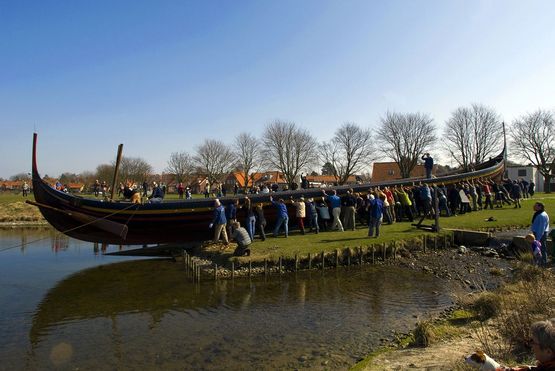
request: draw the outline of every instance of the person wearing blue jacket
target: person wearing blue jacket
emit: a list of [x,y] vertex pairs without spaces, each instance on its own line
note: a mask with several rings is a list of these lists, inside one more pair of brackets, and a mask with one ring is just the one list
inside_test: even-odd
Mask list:
[[225,210],[218,199],[215,199],[214,204],[214,214],[212,222],[209,224],[209,228],[214,228],[214,237],[213,242],[218,243],[220,239],[220,235],[222,235],[226,246],[229,242],[227,234],[226,229],[227,220],[225,214]]
[[373,195],[370,195],[370,199],[368,204],[369,218],[369,225],[368,236],[373,238],[374,232],[374,228],[376,231],[375,238],[379,237],[379,228],[383,219],[384,207],[383,200],[377,197],[374,198]]
[[329,203],[330,203],[332,211],[333,220],[331,228],[332,230],[336,228],[342,231],[344,231],[343,225],[340,219],[341,209],[341,199],[337,194],[336,190],[332,190],[333,194],[328,196],[324,189],[322,191],[323,193]]
[[270,196],[270,200],[274,206],[278,209],[278,218],[273,232],[273,236],[277,238],[282,225],[284,226],[285,238],[289,237],[288,236],[288,214],[287,207],[284,200],[280,198],[277,202],[273,200],[272,196]]
[[550,223],[548,214],[545,211],[545,205],[541,202],[536,202],[534,205],[534,210],[535,212],[532,218],[531,231],[535,235],[535,239],[541,242],[542,261],[542,265],[545,266],[547,265],[547,246],[546,241]]

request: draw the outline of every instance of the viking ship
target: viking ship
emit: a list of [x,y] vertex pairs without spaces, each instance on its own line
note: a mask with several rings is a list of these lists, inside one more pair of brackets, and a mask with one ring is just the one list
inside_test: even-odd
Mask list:
[[[35,202],[29,202],[38,207],[46,220],[57,230],[69,236],[80,240],[112,244],[135,245],[173,243],[181,243],[209,240],[213,233],[209,226],[213,217],[214,199],[200,199],[165,201],[161,203],[152,203],[136,204],[124,201],[112,201],[82,197],[57,190],[41,178],[37,166],[37,133],[33,136],[32,169],[32,179]],[[329,188],[311,188],[271,193],[275,200],[282,198],[288,203],[303,196],[307,198],[322,198],[322,189],[329,191],[334,189],[340,197],[350,189],[356,192],[367,192],[374,187],[411,185],[419,182],[433,184],[452,184],[477,178],[501,176],[504,170],[505,148],[499,155],[483,163],[477,164],[471,172],[453,172],[432,179],[414,178],[340,186]],[[248,196],[254,204],[263,202],[265,216],[270,226],[277,218],[277,209],[270,203],[270,194],[254,194]],[[221,202],[225,205],[236,197],[221,197]],[[289,207],[290,217],[294,216],[294,207]]]

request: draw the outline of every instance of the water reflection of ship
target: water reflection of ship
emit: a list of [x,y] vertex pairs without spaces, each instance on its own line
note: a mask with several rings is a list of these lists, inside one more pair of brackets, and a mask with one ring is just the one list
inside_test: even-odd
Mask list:
[[69,237],[65,235],[57,233],[52,233],[51,238],[51,247],[52,251],[57,253],[58,252],[67,250],[69,246]]
[[351,321],[351,314],[356,313],[357,321],[386,323],[389,312],[401,317],[419,308],[441,308],[452,303],[446,294],[436,294],[446,289],[445,283],[430,277],[395,269],[357,269],[341,274],[337,271],[314,274],[310,272],[280,276],[266,280],[263,276],[256,279],[211,281],[198,285],[188,283],[180,266],[168,260],[155,259],[109,264],[81,271],[61,281],[47,293],[35,311],[29,336],[33,348],[37,347],[61,326],[108,318],[112,323],[130,315],[138,315],[143,321],[146,314],[150,329],[157,327],[166,316],[175,317],[176,312],[187,313],[187,318],[220,311],[245,311],[262,308],[262,319],[266,310],[280,310],[286,313],[300,310],[305,316],[308,309],[310,326],[319,326],[323,314],[344,313],[343,321]]

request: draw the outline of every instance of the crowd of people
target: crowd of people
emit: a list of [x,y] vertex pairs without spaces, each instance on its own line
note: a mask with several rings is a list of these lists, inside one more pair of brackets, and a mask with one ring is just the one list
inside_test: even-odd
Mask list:
[[[496,181],[490,178],[480,178],[451,185],[421,183],[408,186],[374,187],[362,193],[349,190],[343,195],[339,196],[335,190],[322,190],[322,196],[305,199],[304,196],[275,199],[270,191],[270,201],[276,209],[277,218],[273,230],[273,236],[277,237],[283,234],[287,239],[290,231],[290,215],[295,215],[292,226],[302,234],[309,232],[354,230],[358,227],[368,228],[368,237],[380,237],[382,224],[390,224],[408,221],[412,222],[418,218],[434,218],[437,211],[441,217],[452,217],[481,210],[508,207],[521,208],[521,198],[528,198],[534,195],[534,184],[522,179]],[[217,208],[222,210],[214,219],[213,224],[220,223],[227,224],[227,234],[223,237],[227,244],[227,235],[232,235],[234,230],[232,223],[237,222],[243,223],[251,241],[255,239],[257,232],[261,240],[266,240],[266,220],[262,203],[254,205],[246,195],[241,203],[237,197],[224,206],[216,198]],[[542,203],[538,202],[534,207],[535,212],[532,223],[531,231],[542,255],[537,264],[547,265],[546,237],[549,232],[549,219]],[[214,241],[219,241],[221,232],[215,230]],[[434,201],[437,197],[437,208],[434,207]],[[220,213],[224,218],[220,219]]]

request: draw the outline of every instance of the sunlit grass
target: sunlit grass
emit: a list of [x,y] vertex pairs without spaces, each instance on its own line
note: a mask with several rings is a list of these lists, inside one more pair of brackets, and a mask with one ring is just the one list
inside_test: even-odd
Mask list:
[[[283,233],[276,238],[272,237],[273,225],[268,226],[266,232],[268,237],[265,242],[256,238],[252,248],[253,257],[267,256],[272,257],[281,256],[292,257],[296,254],[318,253],[324,251],[331,251],[347,247],[366,246],[397,241],[404,241],[425,236],[434,236],[435,234],[417,229],[408,222],[402,222],[389,225],[382,225],[379,238],[368,237],[367,227],[359,226],[357,230],[341,232],[340,231],[322,232],[318,234],[308,233],[304,235],[293,229],[288,238],[284,238]],[[451,217],[440,217],[440,228],[445,229],[490,230],[510,227],[525,228],[530,225],[533,212],[532,207],[535,202],[540,200],[545,203],[547,212],[555,209],[555,195],[536,194],[535,198],[522,201],[522,208],[514,209],[513,206],[508,206],[468,213]],[[423,224],[432,224],[433,220],[426,219]],[[295,221],[293,218],[290,222],[290,227],[294,227]],[[485,221],[492,216],[496,221]]]

